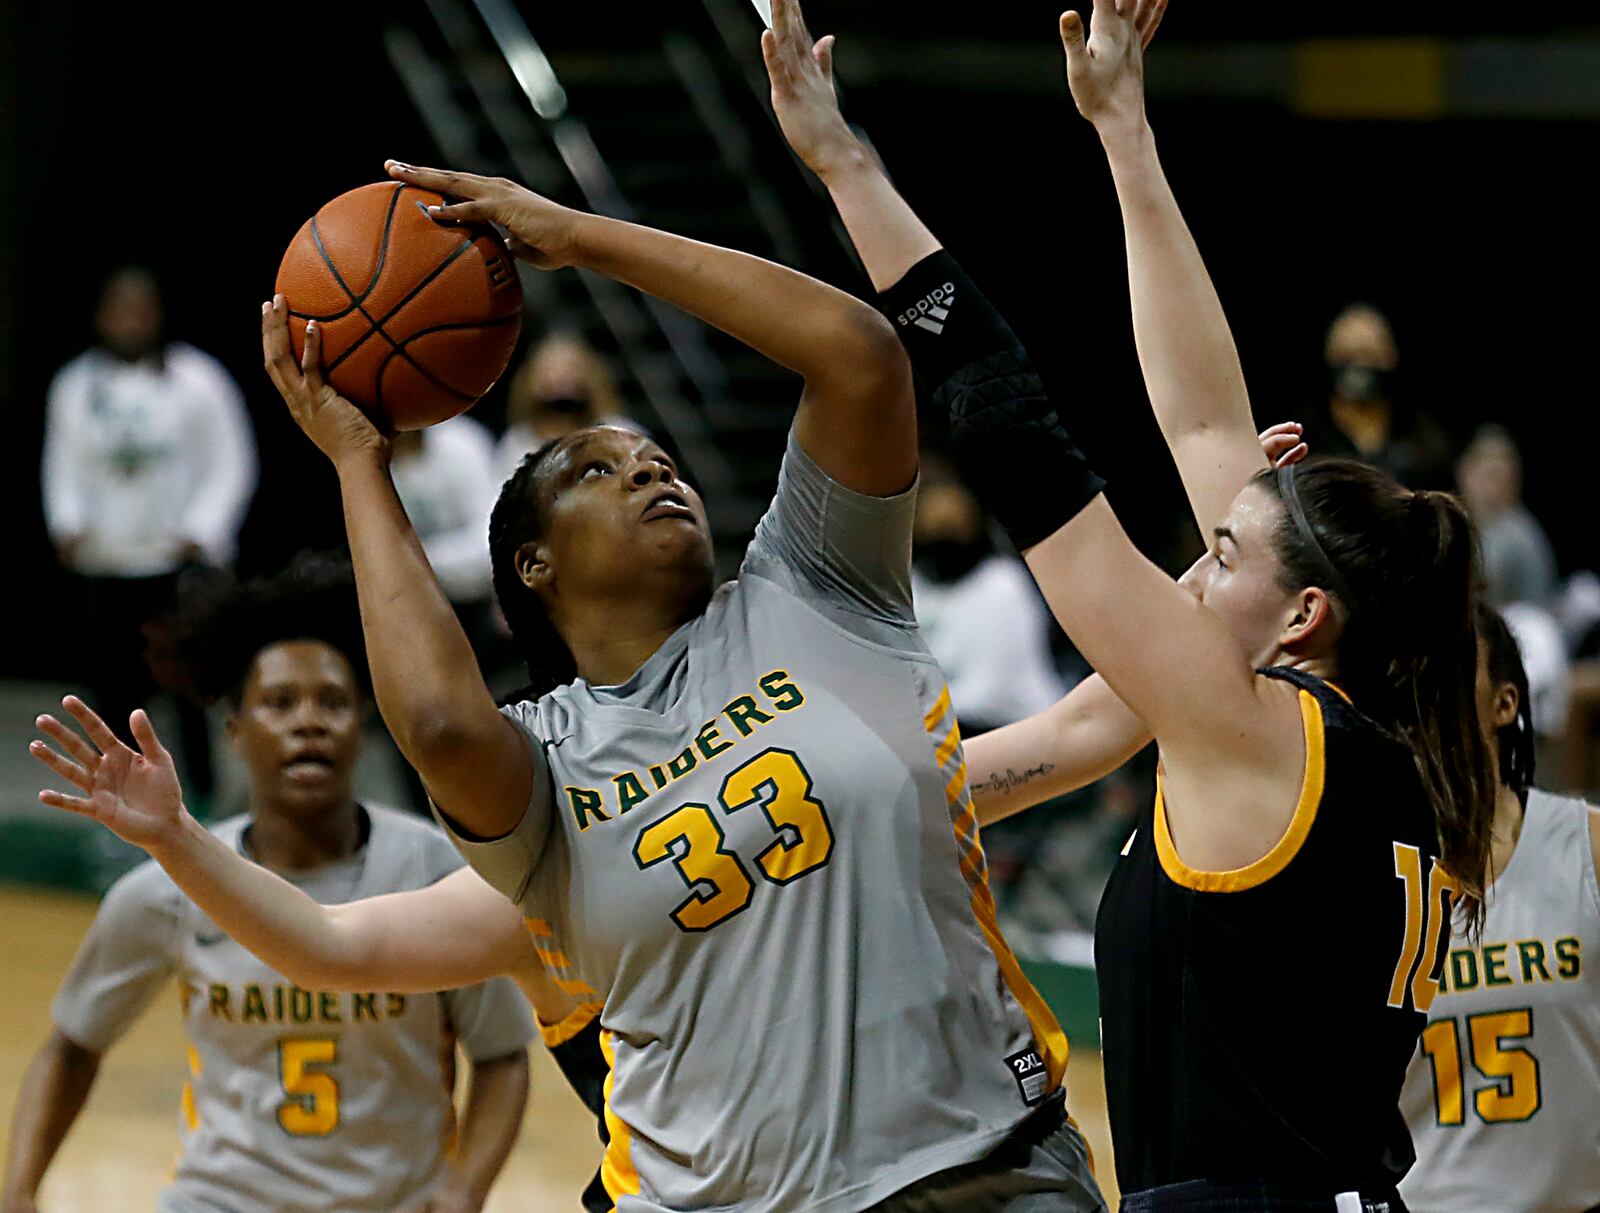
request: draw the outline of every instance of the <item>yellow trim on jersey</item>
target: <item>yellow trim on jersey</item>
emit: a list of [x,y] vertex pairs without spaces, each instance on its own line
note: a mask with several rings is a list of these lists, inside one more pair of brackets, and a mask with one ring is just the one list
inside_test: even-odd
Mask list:
[[604,1103],[604,1116],[609,1138],[601,1163],[601,1178],[603,1186],[614,1205],[622,1195],[638,1195],[640,1189],[640,1178],[631,1160],[632,1133],[629,1127],[615,1113],[612,1104],[615,1070],[613,1038],[609,1031],[602,1030],[599,1037],[601,1051],[609,1070],[603,1086]]
[[555,968],[571,968],[571,962],[560,949],[542,947],[536,944],[535,949],[536,955],[548,966]]
[[600,1014],[604,1004],[597,1002],[588,1002],[581,1004],[552,1026],[539,1019],[538,1026],[545,1046],[549,1049],[554,1049],[567,1042],[586,1028]]
[[[1015,956],[1001,934],[996,918],[995,903],[989,888],[978,823],[967,787],[967,767],[963,756],[959,767],[946,784],[945,793],[957,850],[958,868],[969,888],[971,909],[1010,993],[1022,1009],[1046,1068],[1051,1093],[1059,1088],[1064,1078],[1069,1050],[1068,1040],[1051,1010],[1025,976]],[[959,722],[952,717],[948,684],[924,719],[940,772],[957,752],[960,744]],[[949,734],[941,739],[939,725],[949,718]]]
[[598,992],[590,985],[580,980],[571,980],[552,976],[552,981],[563,992],[580,998],[597,996]]
[[1325,779],[1325,737],[1321,706],[1311,693],[1301,688],[1298,695],[1306,748],[1305,768],[1298,803],[1285,833],[1265,856],[1244,867],[1225,871],[1207,871],[1191,868],[1182,861],[1171,838],[1165,808],[1162,782],[1158,772],[1154,820],[1154,837],[1159,860],[1166,875],[1180,886],[1202,892],[1238,892],[1258,887],[1283,871],[1294,858],[1310,833],[1323,794]]
[[193,1081],[202,1075],[202,1062],[196,1047],[191,1043],[186,1045],[187,1060],[190,1076],[183,1084],[181,1094],[181,1107],[187,1131],[193,1133],[198,1127],[199,1121]]

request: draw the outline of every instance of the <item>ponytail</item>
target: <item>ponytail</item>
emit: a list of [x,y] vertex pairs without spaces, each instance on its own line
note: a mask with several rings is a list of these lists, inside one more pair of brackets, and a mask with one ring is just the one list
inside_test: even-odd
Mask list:
[[1286,510],[1275,537],[1286,590],[1318,585],[1340,604],[1345,623],[1338,645],[1338,676],[1369,714],[1388,723],[1410,748],[1433,813],[1442,862],[1458,885],[1457,908],[1472,931],[1481,926],[1496,792],[1492,761],[1477,712],[1476,537],[1462,504],[1450,494],[1408,491],[1386,474],[1354,460],[1330,459],[1304,463],[1287,479],[1267,471],[1256,481],[1283,501]]
[[1407,501],[1417,572],[1414,588],[1397,597],[1395,608],[1411,616],[1401,629],[1413,633],[1415,643],[1395,657],[1392,675],[1399,728],[1411,743],[1418,770],[1433,807],[1443,865],[1460,885],[1456,908],[1472,933],[1481,927],[1490,863],[1491,831],[1497,792],[1491,755],[1477,711],[1477,585],[1474,529],[1460,502],[1448,493],[1418,492]]

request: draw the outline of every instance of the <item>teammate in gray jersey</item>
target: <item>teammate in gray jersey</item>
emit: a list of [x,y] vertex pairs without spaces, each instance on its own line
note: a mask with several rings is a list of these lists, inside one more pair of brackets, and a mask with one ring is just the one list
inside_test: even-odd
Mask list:
[[1480,613],[1479,715],[1497,735],[1499,798],[1493,833],[1493,883],[1480,936],[1453,940],[1436,999],[1402,1092],[1402,1106],[1412,1133],[1418,1159],[1400,1188],[1412,1213],[1577,1213],[1600,1207],[1600,979],[1592,963],[1600,948],[1600,809],[1533,788],[1533,731],[1527,680],[1515,639],[1499,615],[1486,607]]
[[[527,1094],[526,1048],[533,1031],[523,997],[505,980],[421,996],[380,983],[332,988],[291,970],[276,971],[238,946],[156,864],[145,864],[112,886],[53,1006],[56,1031],[36,1059],[18,1097],[1,1207],[9,1213],[32,1208],[45,1170],[89,1093],[100,1058],[174,976],[190,1047],[178,1124],[182,1153],[158,1207],[171,1213],[269,1208],[324,1213],[478,1209],[514,1140]],[[460,868],[459,856],[431,824],[392,810],[358,804],[351,794],[366,700],[361,640],[348,569],[322,562],[298,562],[278,578],[188,600],[178,618],[175,669],[202,698],[227,697],[233,709],[227,731],[250,773],[250,814],[222,822],[207,838],[240,866],[326,905],[430,886]],[[454,1038],[471,1064],[471,1093],[459,1127],[452,1103],[453,1053],[440,1047]],[[53,722],[44,726],[70,754],[87,746]],[[162,795],[176,805],[178,784],[168,765]]]
[[714,592],[709,534],[700,500],[659,446],[614,427],[581,430],[526,461],[502,492],[489,534],[499,600],[542,691],[503,715],[495,707],[392,490],[383,435],[321,382],[316,328],[298,366],[289,353],[284,300],[263,308],[267,366],[298,421],[339,470],[380,709],[479,872],[519,904],[548,966],[600,998],[609,1057],[607,1187],[621,1213],[700,1208],[859,1210],[874,1207],[1098,1209],[1102,1204],[1059,1097],[1066,1041],[996,931],[949,698],[911,618],[908,574],[915,417],[905,356],[888,323],[862,303],[771,263],[558,207],[510,183],[390,164],[392,176],[467,199],[437,216],[501,222],[522,254],[542,267],[583,264],[683,307],[799,373],[806,381],[777,495],[735,584]]

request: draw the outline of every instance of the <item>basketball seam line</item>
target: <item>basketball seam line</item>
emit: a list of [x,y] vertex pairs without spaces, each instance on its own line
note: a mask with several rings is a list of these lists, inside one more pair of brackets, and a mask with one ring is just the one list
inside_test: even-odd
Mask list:
[[369,330],[343,351],[337,359],[324,368],[324,373],[330,373],[372,337],[375,333],[381,336],[393,346],[398,344],[384,330],[382,326],[391,320],[422,291],[447,269],[456,260],[475,247],[473,239],[463,242],[411,289],[412,290],[379,319],[374,319],[364,306],[358,305],[358,309],[369,322]]
[[290,310],[290,315],[296,318],[326,322],[343,318],[358,310],[364,311],[362,305],[376,287],[385,264],[393,217],[400,197],[406,187],[401,184],[392,194],[385,220],[377,263],[367,286],[359,296],[351,290],[326,251],[315,216],[310,221],[311,233],[319,255],[339,286],[344,292],[352,305],[342,311],[326,315],[308,314]]
[[475,401],[478,397],[460,391],[445,382],[416,360],[405,347],[417,338],[437,332],[492,327],[511,323],[517,317],[513,315],[496,320],[434,326],[409,335],[403,342],[396,343],[384,333],[393,347],[380,365],[375,378],[375,388],[377,399],[375,406],[381,410],[383,376],[391,362],[397,357],[401,358],[432,384],[451,395],[469,402]]

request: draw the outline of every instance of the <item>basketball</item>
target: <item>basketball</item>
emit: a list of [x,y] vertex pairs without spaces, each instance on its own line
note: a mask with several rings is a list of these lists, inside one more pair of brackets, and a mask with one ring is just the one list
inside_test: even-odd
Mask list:
[[287,299],[295,357],[302,355],[307,321],[316,320],[321,328],[323,371],[328,382],[342,395],[394,431],[420,429],[454,417],[473,405],[503,374],[516,346],[522,323],[522,296],[513,260],[499,236],[490,226],[436,223],[425,208],[444,202],[439,194],[394,182],[363,185],[328,202],[297,232],[279,267],[275,289]]

